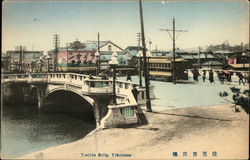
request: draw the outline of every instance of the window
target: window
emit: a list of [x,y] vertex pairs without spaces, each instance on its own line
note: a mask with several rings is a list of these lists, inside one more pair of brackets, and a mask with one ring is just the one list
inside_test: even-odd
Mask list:
[[129,84],[127,83],[125,83],[125,89],[128,89],[129,88]]
[[125,118],[128,117],[134,117],[134,110],[130,107],[126,107],[128,108],[122,108],[122,114]]
[[108,51],[112,51],[112,46],[110,45],[108,45]]

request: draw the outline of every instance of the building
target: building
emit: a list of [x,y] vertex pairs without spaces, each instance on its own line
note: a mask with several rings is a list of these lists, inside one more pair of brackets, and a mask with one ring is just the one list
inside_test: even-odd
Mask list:
[[201,64],[203,70],[204,69],[208,69],[206,70],[211,69],[219,69],[220,70],[224,68],[224,64],[221,62],[213,60],[208,60],[210,61],[207,61]]
[[7,55],[9,58],[9,60],[10,70],[20,72],[27,72],[34,67],[34,68],[40,63],[40,59],[43,55],[43,51],[33,51],[21,50],[17,50],[13,51],[7,51]]
[[117,58],[120,66],[126,66],[128,63],[130,58],[127,56],[122,48],[110,41],[100,41],[99,44],[100,56],[97,58],[95,54],[98,52],[98,43],[97,41],[87,42],[81,42],[77,40],[68,45],[67,47],[62,47],[58,48],[58,51],[57,56],[53,56],[56,55],[54,50],[49,51],[48,54],[52,59],[51,62],[54,62],[54,58],[57,58],[56,62],[58,63],[56,66],[59,71],[85,71],[94,70],[96,69],[96,65],[97,59],[100,66],[100,68],[103,69],[107,68],[109,65],[108,63],[111,57],[113,52],[117,52],[118,57]]
[[10,63],[9,56],[8,56],[4,54],[2,54],[1,57],[1,71],[4,72],[9,72]]
[[228,57],[228,64],[227,69],[236,70],[245,71],[249,70],[250,56],[250,52],[248,51],[244,51],[246,52],[239,52],[232,54]]

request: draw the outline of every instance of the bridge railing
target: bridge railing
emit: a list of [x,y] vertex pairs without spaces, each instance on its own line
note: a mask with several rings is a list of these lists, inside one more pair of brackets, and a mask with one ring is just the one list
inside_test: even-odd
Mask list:
[[[97,77],[93,76],[92,79],[89,75],[85,75],[73,73],[34,73],[30,74],[10,74],[2,75],[2,82],[31,82],[29,83],[35,82],[40,83],[38,82],[45,83],[53,83],[68,84],[76,86],[84,92],[93,93],[112,93],[113,89],[112,87],[113,87],[112,83],[113,83],[112,79],[102,80],[101,77]],[[128,95],[128,91],[132,90],[134,84],[130,82],[118,80],[116,82],[116,93],[119,95]]]
[[86,90],[91,93],[112,93],[113,89],[112,91],[112,81],[108,80],[92,79],[85,79],[87,80],[83,80],[85,81],[85,86],[84,84],[85,90]]
[[47,75],[44,73],[34,73],[36,74],[32,74],[28,75],[28,81],[31,82],[46,82],[47,80]]

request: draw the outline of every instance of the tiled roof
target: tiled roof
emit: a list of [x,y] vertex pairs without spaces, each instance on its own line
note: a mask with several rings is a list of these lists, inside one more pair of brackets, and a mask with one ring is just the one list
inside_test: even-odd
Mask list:
[[[69,48],[65,47],[59,47],[58,50],[61,51],[96,51],[98,48],[98,42],[94,41],[93,42],[89,42],[81,43],[85,46],[82,48],[76,49],[68,47]],[[118,46],[110,41],[100,41],[99,44],[100,48],[101,48],[106,45],[110,43],[112,44],[118,48],[122,50],[124,50]],[[47,51],[50,52],[54,52],[54,48],[53,50]]]
[[210,66],[219,65],[223,65],[221,62],[217,61],[208,61],[203,63],[200,65],[206,66]]
[[180,56],[184,59],[193,59],[195,58],[191,55],[182,55]]

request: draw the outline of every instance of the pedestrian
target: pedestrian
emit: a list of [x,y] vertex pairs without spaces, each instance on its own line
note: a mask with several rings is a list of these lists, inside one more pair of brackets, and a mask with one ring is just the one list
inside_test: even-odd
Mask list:
[[213,83],[214,81],[213,71],[214,70],[210,69],[209,74],[209,79],[210,83]]
[[223,84],[224,84],[225,75],[224,75],[223,71],[222,71],[218,73],[218,78],[222,85]]
[[242,73],[238,72],[237,75],[239,79],[239,86],[242,82],[243,84],[244,86],[245,84],[243,80],[243,76]]
[[203,74],[202,79],[203,77],[203,82],[205,82],[206,76],[206,70],[203,70]]
[[134,86],[133,84],[133,89],[131,90],[134,97],[137,103],[138,97],[138,91],[135,84]]
[[89,74],[89,79],[94,79],[92,75],[93,74]]
[[198,79],[199,73],[197,69],[198,68],[194,68],[193,73],[193,77],[194,81],[198,82]]
[[232,73],[230,71],[227,75],[227,81],[230,82],[232,81],[231,78]]
[[131,82],[132,80],[130,73],[131,72],[127,72],[127,76],[126,81],[130,80]]
[[249,79],[247,75],[245,74],[243,77],[244,81],[244,85],[247,83],[249,83],[248,80]]

